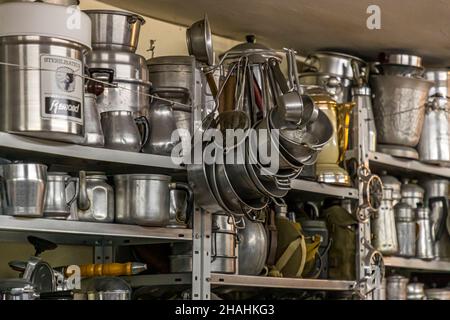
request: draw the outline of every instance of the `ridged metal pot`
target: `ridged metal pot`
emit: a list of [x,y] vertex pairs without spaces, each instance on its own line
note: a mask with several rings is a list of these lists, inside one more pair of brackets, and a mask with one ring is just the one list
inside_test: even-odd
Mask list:
[[259,275],[263,269],[267,258],[268,241],[265,229],[262,223],[250,221],[249,219],[245,218],[245,228],[238,230],[239,248],[239,274],[246,275]]
[[425,114],[425,105],[432,82],[423,79],[408,77],[385,75],[375,75],[371,77],[370,82],[374,97],[373,104],[373,109],[378,137],[378,143],[392,145],[398,145],[414,147],[419,143]]

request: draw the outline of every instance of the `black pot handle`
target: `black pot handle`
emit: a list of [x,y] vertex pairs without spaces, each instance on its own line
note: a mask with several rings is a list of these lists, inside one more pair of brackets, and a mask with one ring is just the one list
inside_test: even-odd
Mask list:
[[438,227],[437,231],[435,235],[435,239],[437,242],[441,238],[444,231],[446,227],[446,221],[448,214],[448,207],[447,198],[445,197],[433,197],[429,199],[429,206],[431,211],[433,204],[441,202],[443,205],[443,214],[439,222],[438,223]]
[[50,292],[40,293],[39,295],[39,299],[42,300],[53,300],[64,299],[73,300],[74,296],[74,294],[72,290],[68,290],[66,291],[62,291]]
[[148,120],[145,116],[141,116],[134,119],[134,120],[137,126],[143,126],[141,141],[141,151],[147,143],[150,137],[150,124]]
[[177,182],[170,185],[170,188],[185,191],[187,194],[187,206],[185,224],[188,224],[190,220],[194,210],[194,196],[193,192],[191,188],[188,184],[184,183]]
[[114,80],[115,71],[113,69],[107,68],[89,68],[89,72],[92,78],[95,78],[95,74],[107,74],[108,76],[108,83],[112,84]]

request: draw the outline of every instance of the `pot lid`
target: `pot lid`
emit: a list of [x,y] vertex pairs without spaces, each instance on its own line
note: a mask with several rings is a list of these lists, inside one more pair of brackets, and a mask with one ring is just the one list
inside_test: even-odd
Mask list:
[[[76,9],[68,8],[64,6],[46,3],[30,2],[10,2],[0,4],[0,37],[13,36],[35,36],[52,37],[76,43],[91,49],[91,21],[87,14],[80,11],[76,13]],[[76,27],[70,27],[70,17],[76,14],[79,22]]]
[[407,184],[402,184],[401,189],[401,196],[405,198],[423,198],[425,193],[424,189],[422,188],[418,185],[414,183],[405,183]]
[[407,203],[399,202],[401,203],[396,204],[394,208],[395,220],[408,222],[409,221],[413,221],[415,217],[415,212],[413,208],[409,205]]
[[119,15],[128,17],[133,18],[140,21],[141,25],[145,24],[145,19],[141,16],[134,13],[129,12],[120,10],[84,10],[82,11],[88,15],[100,14],[111,15]]
[[275,50],[271,49],[266,46],[256,42],[254,36],[248,35],[246,38],[247,42],[241,43],[233,47],[218,57],[221,59],[226,55],[227,59],[230,58],[235,58],[250,54],[253,56],[260,56],[263,62],[269,58],[274,58],[278,60],[281,60],[279,56]]
[[93,50],[86,57],[86,64],[90,71],[91,77],[95,78],[101,75],[103,80],[103,77],[108,74],[104,69],[112,70],[113,74],[113,82],[119,81],[122,82],[137,82],[150,85],[148,68],[144,57],[131,52],[107,50]]
[[394,199],[399,199],[401,196],[401,189],[402,185],[400,181],[396,178],[393,176],[387,175],[387,173],[383,172],[380,178],[381,178],[383,185],[384,186],[393,190],[393,193]]

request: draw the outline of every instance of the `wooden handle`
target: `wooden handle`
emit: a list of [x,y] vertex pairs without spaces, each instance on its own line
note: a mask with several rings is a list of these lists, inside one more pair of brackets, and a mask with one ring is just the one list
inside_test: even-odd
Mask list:
[[127,263],[119,263],[97,264],[90,264],[80,265],[81,278],[82,277],[107,276],[119,276],[132,275],[132,263],[131,262]]

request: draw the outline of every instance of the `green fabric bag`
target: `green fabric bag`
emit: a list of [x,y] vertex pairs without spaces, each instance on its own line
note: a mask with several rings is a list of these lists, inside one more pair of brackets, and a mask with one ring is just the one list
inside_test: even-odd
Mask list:
[[331,241],[332,241],[328,257],[328,266],[330,279],[343,280],[356,280],[356,233],[358,222],[349,212],[340,206],[335,205],[323,210],[323,212],[326,218],[328,228]]

